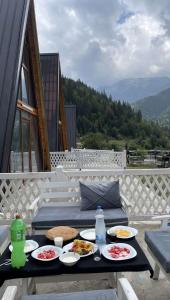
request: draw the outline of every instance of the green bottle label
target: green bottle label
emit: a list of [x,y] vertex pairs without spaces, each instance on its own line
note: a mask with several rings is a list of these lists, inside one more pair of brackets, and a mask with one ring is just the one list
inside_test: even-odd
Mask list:
[[16,231],[14,230],[15,231],[11,231],[11,240],[14,241],[18,241],[25,240],[25,235],[23,230]]

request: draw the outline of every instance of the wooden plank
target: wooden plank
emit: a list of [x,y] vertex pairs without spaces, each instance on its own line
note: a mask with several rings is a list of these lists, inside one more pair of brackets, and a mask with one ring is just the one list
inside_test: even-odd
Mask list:
[[47,193],[42,193],[41,196],[42,199],[54,199],[52,200],[56,199],[57,202],[57,199],[61,199],[66,198],[70,199],[74,197],[78,197],[80,196],[79,192],[53,192],[49,193],[51,192],[45,192]]
[[29,105],[24,103],[23,101],[19,100],[17,102],[17,108],[27,112],[35,116],[37,116],[37,109],[34,108]]
[[44,102],[42,83],[41,73],[40,68],[40,61],[37,34],[35,16],[34,6],[33,2],[31,2],[30,9],[31,13],[28,20],[28,38],[30,47],[29,48],[32,67],[33,72],[33,76],[35,95],[37,104],[39,127],[41,144],[43,160],[43,169],[46,170],[51,170],[50,158],[49,153],[48,137],[47,130],[47,126],[45,113]]
[[66,181],[60,182],[56,181],[54,182],[50,182],[42,183],[44,184],[40,185],[40,189],[43,190],[41,191],[54,188],[55,189],[59,187],[59,188],[66,187],[70,188],[73,187],[78,188],[79,186],[79,182],[74,182]]

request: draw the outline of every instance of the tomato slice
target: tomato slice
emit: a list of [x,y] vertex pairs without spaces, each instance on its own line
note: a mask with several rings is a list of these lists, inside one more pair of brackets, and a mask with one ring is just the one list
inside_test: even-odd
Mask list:
[[112,258],[116,258],[125,257],[130,253],[130,250],[128,248],[124,247],[116,246],[111,247],[109,250],[108,248],[108,252]]
[[56,257],[57,254],[54,250],[50,249],[49,250],[45,250],[37,255],[38,258],[41,259],[51,259],[55,257]]

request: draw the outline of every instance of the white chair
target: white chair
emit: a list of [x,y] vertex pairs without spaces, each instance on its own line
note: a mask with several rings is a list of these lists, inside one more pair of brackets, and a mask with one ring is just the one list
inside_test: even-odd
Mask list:
[[[117,291],[114,289],[87,291],[70,293],[54,294],[35,295],[27,296],[23,296],[21,300],[74,300],[99,300],[103,299],[108,300],[139,300],[134,291],[128,280],[125,278],[122,278],[118,279],[118,286]],[[14,300],[16,296],[17,291],[17,287],[16,286],[12,286],[7,288],[1,300]]]
[[1,300],[14,300],[16,299],[17,291],[17,286],[10,286],[6,288],[5,292],[2,297]]

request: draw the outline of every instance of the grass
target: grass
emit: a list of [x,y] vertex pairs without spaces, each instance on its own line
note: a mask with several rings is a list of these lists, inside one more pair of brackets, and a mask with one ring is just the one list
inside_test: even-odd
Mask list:
[[153,164],[147,164],[138,163],[134,164],[129,164],[128,163],[127,168],[134,169],[151,169],[158,168],[157,165]]

